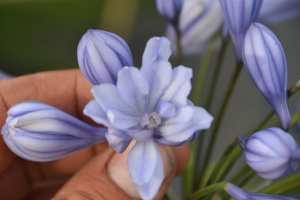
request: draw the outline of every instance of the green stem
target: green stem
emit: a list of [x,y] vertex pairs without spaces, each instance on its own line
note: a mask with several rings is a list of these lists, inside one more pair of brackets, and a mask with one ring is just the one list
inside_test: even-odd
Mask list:
[[202,172],[205,172],[207,169],[208,164],[210,160],[213,148],[216,141],[217,136],[226,110],[228,104],[235,85],[239,76],[240,73],[243,66],[244,65],[240,62],[237,62],[234,73],[232,77],[228,88],[222,103],[221,108],[218,113],[216,119],[216,123],[213,130],[211,138],[209,143],[208,148],[204,162],[204,166]]
[[247,185],[256,174],[257,173],[253,170],[252,169],[249,173],[240,184],[237,185],[241,188],[242,188]]
[[249,171],[252,169],[246,164],[245,164],[243,168],[242,166],[242,169],[228,182],[235,184],[237,184],[241,177]]
[[226,50],[228,43],[229,40],[227,39],[222,38],[222,43],[220,51],[218,55],[217,62],[215,67],[213,76],[210,87],[209,88],[208,93],[209,91],[208,96],[205,105],[205,109],[209,112],[211,108],[211,105],[215,89],[218,78],[222,63]]
[[194,151],[194,142],[195,141],[189,143],[189,145],[191,154],[190,155],[190,159],[187,167],[183,174],[184,184],[184,196],[186,197],[191,195],[193,191],[193,186],[194,176],[193,172],[195,171],[194,169],[195,165],[194,164],[195,160]]
[[182,54],[181,39],[181,32],[179,28],[174,29],[176,30],[176,37],[177,49],[177,53],[176,62],[177,66],[181,65],[182,61]]
[[274,194],[279,195],[283,194],[288,191],[292,190],[298,187],[299,190],[300,184],[300,173],[297,173],[283,180],[265,188],[258,192],[263,193]]
[[221,189],[225,190],[226,184],[228,183],[224,182],[220,182],[222,183],[216,183],[218,184],[211,185],[200,190],[195,193],[188,198],[188,200],[196,200],[200,198],[201,197]]
[[219,172],[218,176],[217,176],[215,181],[217,182],[224,179],[224,177],[226,177],[232,167],[234,163],[230,161],[235,160],[239,158],[241,153],[242,153],[242,150],[238,147],[237,146],[229,156],[226,161],[223,165]]
[[205,135],[203,131],[202,131],[198,137],[195,141],[196,145],[197,144],[195,148],[195,154],[194,160],[195,158],[195,163],[193,179],[193,190],[198,189],[196,188],[197,184],[197,181],[200,180],[201,174],[199,174],[199,171],[201,171],[201,161],[202,153],[204,146]]
[[217,180],[216,179],[220,170],[223,166],[227,158],[238,144],[237,143],[237,137],[229,146],[225,151],[219,160],[215,168],[214,169],[210,178],[207,185],[210,185],[217,182]]
[[195,105],[199,105],[200,104],[200,100],[203,89],[204,83],[205,81],[208,68],[213,54],[217,40],[218,40],[218,36],[215,36],[212,40],[209,46],[208,50],[205,55],[202,61],[198,71],[199,71],[196,77],[195,83],[193,89],[192,101]]

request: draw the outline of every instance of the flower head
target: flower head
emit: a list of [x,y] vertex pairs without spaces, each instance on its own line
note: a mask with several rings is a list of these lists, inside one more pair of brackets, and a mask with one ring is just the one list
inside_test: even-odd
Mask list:
[[[126,148],[132,139],[137,141],[129,153],[128,160],[129,174],[138,192],[143,199],[152,199],[157,192],[164,178],[162,157],[156,143],[173,146],[181,145],[194,139],[196,131],[209,128],[212,121],[213,117],[202,108],[193,106],[187,98],[191,88],[190,80],[192,76],[192,70],[183,66],[178,66],[172,70],[171,64],[160,53],[164,51],[160,51],[153,59],[142,66],[140,70],[134,67],[124,67],[119,71],[116,85],[110,84],[102,84],[93,87],[92,92],[95,98],[84,108],[84,114],[92,118],[95,122],[105,125],[108,129],[106,136],[110,146],[121,154]],[[148,44],[144,55],[154,51],[150,46],[157,46]],[[157,42],[152,39],[148,42]],[[170,51],[168,46],[165,51]]]
[[[183,53],[187,55],[197,55],[203,53],[209,43],[210,40],[213,36],[220,28],[223,22],[223,18],[221,12],[218,0],[184,0],[183,7],[182,11],[179,17],[179,28],[181,32],[181,41]],[[171,46],[173,53],[176,52],[176,36],[174,28],[172,26],[168,26],[166,35],[170,39],[172,46]]]
[[255,21],[259,13],[260,8],[261,6],[262,0],[219,0],[222,11],[223,16],[227,27],[229,31],[234,44],[236,53],[236,57],[238,61],[242,61],[242,51],[244,40],[245,35],[251,23]]
[[298,0],[263,0],[262,6],[258,17],[257,21],[264,23],[279,23],[293,18],[299,16],[300,12],[300,1]]
[[38,102],[29,101],[20,103],[12,107],[8,111],[8,115],[6,122],[1,131],[4,140],[8,147],[17,155],[27,160],[42,162],[55,160],[69,155],[100,142],[106,142],[105,133],[107,132],[107,128],[99,128],[93,127],[51,106]]
[[277,128],[270,128],[265,130],[257,132],[249,138],[244,136],[239,136],[239,144],[243,150],[245,160],[250,167],[254,170],[262,177],[266,179],[273,180],[278,178],[286,174],[294,172],[297,168],[299,164],[300,158],[300,148],[294,139],[290,134],[285,132],[281,129]]
[[276,195],[262,194],[251,193],[244,190],[238,187],[233,184],[229,183],[227,183],[225,187],[225,191],[236,200],[295,200],[297,199],[283,196]]
[[117,80],[117,75],[119,70],[125,66],[133,66],[133,62],[131,53],[129,48],[126,42],[121,38],[115,34],[101,30],[95,30],[89,29],[82,37],[78,45],[77,53],[78,61],[79,66],[83,74],[86,78],[91,84],[96,85],[102,83],[110,83],[115,84]]
[[263,25],[258,23],[253,23],[250,27],[245,37],[245,41],[243,50],[243,54],[244,62],[248,72],[256,85],[261,92],[273,108],[277,114],[280,120],[282,127],[286,130],[290,127],[291,123],[291,119],[288,106],[287,87],[287,64],[286,59],[283,48],[280,42],[272,31]]
[[177,27],[178,25],[178,21],[179,15],[181,11],[183,3],[183,0],[156,0],[156,3],[157,9],[161,15],[167,19],[174,27]]

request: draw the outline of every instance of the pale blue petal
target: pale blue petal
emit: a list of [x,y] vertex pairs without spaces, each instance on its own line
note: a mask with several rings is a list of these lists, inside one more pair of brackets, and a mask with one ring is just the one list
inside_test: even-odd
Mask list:
[[163,160],[160,152],[157,146],[155,145],[156,152],[157,156],[157,164],[156,164],[154,173],[149,182],[146,183],[141,185],[139,184],[135,184],[135,186],[139,194],[142,199],[153,199],[159,190],[164,178],[164,171]]
[[142,185],[148,183],[152,178],[154,174],[156,167],[158,163],[158,156],[156,148],[157,148],[155,143],[153,139],[152,138],[145,141],[137,141],[136,143],[130,151],[128,157],[127,162],[130,176],[135,185]]
[[183,142],[189,139],[195,132],[199,130],[208,129],[213,121],[213,117],[204,109],[200,107],[196,107],[186,106],[178,109],[177,113],[173,119],[167,121],[167,125],[158,128],[157,130],[160,131],[165,138],[170,141],[177,142]]
[[[22,129],[28,131],[39,132],[43,132],[55,134],[63,134],[72,135],[76,137],[85,138],[95,138],[99,131],[103,134],[105,134],[107,130],[106,128],[99,128],[93,127],[57,109],[58,110],[43,110],[31,112],[17,118],[17,122],[13,125],[15,128]],[[8,124],[14,123],[11,120]]]
[[145,112],[149,113],[153,112],[157,105],[162,95],[163,95],[169,84],[172,76],[172,68],[170,63],[162,58],[159,54],[152,62],[146,64],[146,65],[142,66],[140,71],[147,81],[150,89],[149,93],[147,97],[146,109]]
[[137,127],[138,129],[140,126],[140,119],[141,118],[132,116],[120,110],[115,108],[112,108],[107,111],[107,115],[110,123],[113,124],[114,127],[123,130],[132,129]]
[[161,98],[160,102],[168,102],[173,104],[177,107],[184,106],[187,104],[187,96],[189,95],[191,88],[191,83],[190,81],[192,77],[192,69],[182,66],[180,66],[173,69],[172,78],[170,83],[167,89]]
[[125,132],[119,130],[113,129],[108,129],[108,131],[105,135],[106,138],[108,142],[110,147],[114,149],[115,151],[119,153],[123,153],[124,152],[131,141],[131,138],[128,136],[127,136]]
[[117,90],[117,86],[110,84],[102,84],[93,87],[92,92],[96,100],[107,114],[108,119],[110,123],[114,126],[119,129],[127,129],[132,127],[140,123],[140,119],[138,113],[135,113],[134,110],[129,107],[121,100]]
[[117,86],[118,93],[122,101],[136,113],[139,115],[137,116],[142,116],[144,112],[145,108],[146,98],[149,92],[149,87],[147,82],[143,76],[137,68],[133,67],[124,67],[123,69],[119,71],[118,77]]
[[142,66],[150,62],[154,59],[155,59],[158,54],[160,54],[161,55],[163,59],[168,60],[171,55],[172,52],[170,48],[170,42],[167,38],[163,37],[153,37],[147,42],[146,47],[144,51],[143,56]]
[[51,106],[40,102],[34,101],[26,101],[15,105],[8,110],[7,114],[14,117],[16,116],[23,115],[29,112],[37,111],[42,110],[59,110],[56,108]]
[[107,114],[102,108],[97,101],[93,99],[86,105],[83,111],[84,114],[89,117],[94,121],[99,124],[103,124],[105,126],[109,128],[111,128],[113,127],[111,123],[109,121],[107,117]]
[[154,131],[151,129],[146,129],[136,132],[127,132],[126,134],[131,137],[131,138],[136,140],[139,141],[144,141],[150,139],[153,135]]
[[176,112],[176,107],[172,104],[167,102],[163,102],[160,104],[159,113],[162,118],[166,118],[169,119],[173,118]]

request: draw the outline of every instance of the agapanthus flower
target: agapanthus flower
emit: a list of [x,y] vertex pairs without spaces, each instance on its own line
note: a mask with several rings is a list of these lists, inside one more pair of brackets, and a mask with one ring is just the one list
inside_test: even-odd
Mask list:
[[300,12],[300,1],[298,0],[263,0],[263,1],[259,15],[257,19],[258,22],[267,23],[279,23],[293,18],[299,16]]
[[78,45],[77,51],[78,63],[80,68],[82,72],[85,77],[91,84],[96,85],[103,83],[110,83],[115,84],[117,80],[117,75],[119,70],[125,66],[133,66],[133,62],[131,52],[126,42],[122,38],[115,34],[106,31],[100,30],[95,30],[89,29],[82,37]]
[[251,23],[255,22],[256,19],[259,13],[262,2],[262,0],[219,0],[225,22],[232,39],[235,47],[236,55],[237,60],[241,62],[242,60],[242,50],[244,42],[244,38],[247,31]]
[[244,62],[248,72],[256,85],[261,92],[273,108],[277,114],[280,120],[282,128],[286,130],[290,127],[291,123],[291,119],[289,110],[288,106],[287,87],[287,64],[285,54],[282,46],[280,42],[274,33],[264,25],[257,23],[253,23],[250,27],[246,35],[244,44],[243,53]]
[[156,3],[157,9],[161,15],[165,18],[175,27],[179,26],[178,25],[178,20],[181,10],[182,10],[183,0],[156,0]]
[[[143,61],[144,64],[140,70],[134,67],[125,67],[120,70],[118,74],[117,84],[103,84],[92,87],[92,93],[96,99],[89,102],[84,110],[84,114],[90,117],[97,123],[102,124],[108,128],[108,132],[106,136],[110,146],[117,152],[122,153],[127,147],[131,140],[136,140],[134,145],[129,154],[127,162],[130,176],[138,192],[143,199],[152,199],[156,194],[159,189],[164,177],[162,156],[156,144],[168,145],[172,146],[181,145],[195,138],[195,131],[209,128],[213,118],[207,111],[202,108],[194,106],[187,98],[191,88],[190,80],[192,76],[192,70],[183,66],[178,66],[172,70],[171,64],[166,60],[169,59],[160,55],[164,52],[160,51],[150,62]],[[157,45],[148,44],[144,54],[154,55],[155,49],[149,48]],[[165,51],[169,51],[170,47],[165,46]],[[150,42],[157,42],[150,38]]]
[[105,133],[107,132],[107,128],[99,128],[93,127],[69,115],[58,109],[43,103],[37,102],[30,101],[17,104],[8,110],[8,115],[6,122],[1,131],[4,140],[7,146],[17,155],[27,160],[42,162],[55,160],[69,155],[89,147],[97,143],[106,142]]
[[[184,0],[183,8],[179,17],[179,28],[181,32],[181,40],[182,50],[183,54],[188,55],[198,55],[204,52],[211,39],[214,35],[221,27],[223,20],[218,0]],[[176,40],[176,36],[174,28],[172,26],[168,26],[166,35],[170,39],[172,46],[171,46],[173,53],[177,52]]]
[[263,194],[251,193],[244,190],[238,187],[233,184],[229,183],[227,183],[225,187],[225,191],[236,200],[297,200],[297,199],[289,197],[282,196],[276,195]]
[[294,139],[290,134],[285,132],[279,128],[270,128],[265,130],[257,132],[250,137],[240,136],[238,142],[243,150],[244,157],[247,164],[263,178],[270,180],[276,179],[286,174],[294,172],[298,167],[300,160],[300,148]]

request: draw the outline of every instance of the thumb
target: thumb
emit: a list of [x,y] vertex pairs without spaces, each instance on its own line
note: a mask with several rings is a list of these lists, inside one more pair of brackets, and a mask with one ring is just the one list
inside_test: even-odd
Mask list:
[[[70,199],[74,200],[107,199],[133,199],[131,198],[139,199],[139,196],[129,175],[127,164],[127,157],[132,145],[122,154],[115,153],[112,149],[109,148],[97,155],[71,179],[58,192],[52,200],[65,200]],[[165,178],[159,191],[155,198],[156,199],[161,199],[167,190],[175,175],[176,169],[176,162],[174,162],[174,155],[171,147],[159,146],[160,151],[163,157]]]

